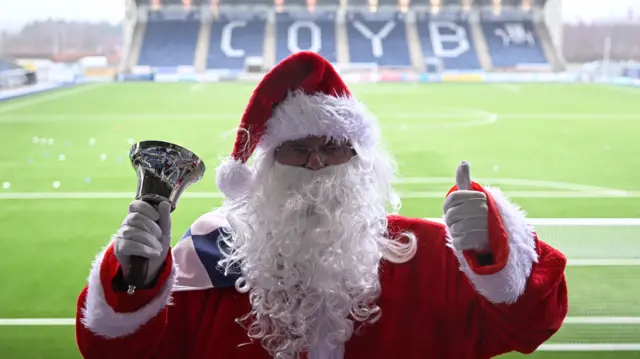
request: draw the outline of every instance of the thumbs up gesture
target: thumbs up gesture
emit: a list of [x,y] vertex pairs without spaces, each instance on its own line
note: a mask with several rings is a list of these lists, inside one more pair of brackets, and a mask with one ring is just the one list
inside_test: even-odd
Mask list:
[[452,243],[455,249],[460,250],[470,250],[481,251],[489,249],[488,224],[488,214],[487,197],[483,192],[471,190],[470,164],[463,160],[457,168],[456,179],[457,191],[451,192],[446,199],[443,206],[445,217],[445,223],[448,228],[452,238]]

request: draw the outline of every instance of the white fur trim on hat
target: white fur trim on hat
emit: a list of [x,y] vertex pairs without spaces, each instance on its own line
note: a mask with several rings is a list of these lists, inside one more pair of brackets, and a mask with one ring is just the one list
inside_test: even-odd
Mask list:
[[352,96],[336,97],[320,93],[311,95],[306,94],[301,91],[294,91],[289,94],[286,100],[279,104],[275,109],[271,117],[267,122],[265,131],[258,145],[261,149],[272,150],[283,142],[311,136],[326,136],[338,139],[345,139],[364,148],[370,148],[376,145],[379,139],[378,129],[374,117],[367,112],[366,108]]
[[253,179],[253,174],[247,165],[238,160],[231,158],[223,161],[216,169],[216,181],[218,189],[228,198],[233,199],[240,197],[247,191]]

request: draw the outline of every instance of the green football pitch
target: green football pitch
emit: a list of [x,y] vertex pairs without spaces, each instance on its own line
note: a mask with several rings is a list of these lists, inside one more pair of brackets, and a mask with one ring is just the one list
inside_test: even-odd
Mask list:
[[[640,358],[640,142],[640,90],[606,85],[562,84],[372,84],[351,86],[354,93],[379,117],[385,142],[397,159],[401,170],[397,186],[403,198],[402,215],[439,218],[446,190],[453,184],[456,167],[462,159],[470,161],[472,177],[483,184],[498,186],[526,210],[541,238],[562,250],[570,260],[567,272],[571,310],[563,328],[532,357],[537,358]],[[215,166],[229,153],[239,118],[255,84],[224,83],[212,84],[127,83],[123,84],[89,84],[0,103],[0,241],[4,248],[0,253],[0,359],[79,358],[75,343],[73,321],[77,296],[85,283],[92,259],[120,226],[138,181],[127,157],[131,143],[151,138],[182,144],[201,156],[208,168],[203,180],[187,190],[173,216],[174,228],[181,234],[197,216],[219,205],[221,198],[215,187]],[[508,354],[505,358],[519,358],[520,354]]]

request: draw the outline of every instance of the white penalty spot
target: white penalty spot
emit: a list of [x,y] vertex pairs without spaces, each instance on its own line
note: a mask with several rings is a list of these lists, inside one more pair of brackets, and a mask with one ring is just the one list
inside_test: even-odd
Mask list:
[[3,185],[3,189],[9,189],[10,187],[10,183],[8,182],[4,182]]
[[57,188],[56,189],[60,187],[61,183],[58,181],[54,181],[52,184],[53,188]]

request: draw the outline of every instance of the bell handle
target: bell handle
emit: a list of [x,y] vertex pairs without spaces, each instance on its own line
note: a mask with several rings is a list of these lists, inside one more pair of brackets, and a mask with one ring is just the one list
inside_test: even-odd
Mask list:
[[[130,295],[134,295],[137,288],[144,288],[147,277],[148,271],[148,258],[134,255],[130,256],[129,263],[126,271],[125,282],[128,286],[127,293]],[[150,204],[157,209],[157,207],[160,202],[156,200],[150,199],[142,199],[146,202]]]
[[144,257],[134,255],[130,257],[127,270],[127,276],[125,280],[128,285],[127,293],[130,295],[134,295],[137,288],[143,288],[145,280],[147,276],[148,270],[148,259]]

